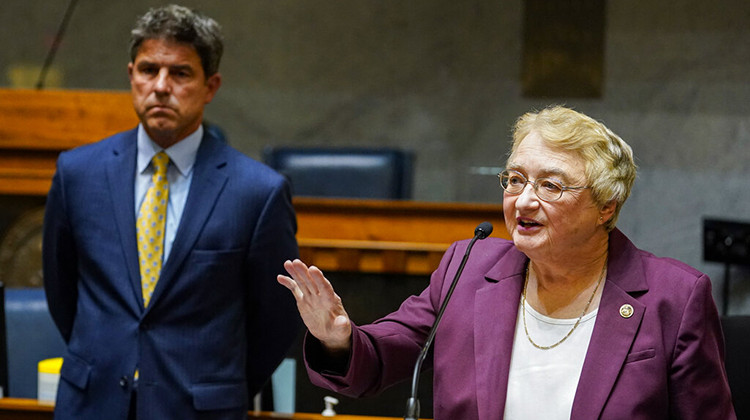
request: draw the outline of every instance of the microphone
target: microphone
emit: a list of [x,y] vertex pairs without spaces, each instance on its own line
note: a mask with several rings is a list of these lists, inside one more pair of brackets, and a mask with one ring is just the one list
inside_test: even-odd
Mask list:
[[[493,230],[493,225],[489,222],[486,221],[479,224],[475,230],[474,234],[477,239],[481,240],[486,238],[490,236]],[[467,250],[467,255],[473,244],[473,240],[472,242]]]
[[44,88],[45,79],[48,71],[51,66],[57,51],[61,43],[67,27],[78,0],[70,0],[62,20],[58,29],[58,31],[53,41],[40,72],[38,80],[36,84],[36,89],[40,90]]
[[403,420],[416,420],[419,418],[420,406],[417,394],[420,373],[422,365],[436,334],[437,328],[466,263],[475,242],[486,238],[493,232],[493,227],[491,223],[486,221],[479,224],[474,231],[474,235],[467,248],[460,265],[454,277],[447,293],[443,301],[423,347],[417,359],[414,370],[412,380],[411,393],[410,398],[407,400],[406,413]]

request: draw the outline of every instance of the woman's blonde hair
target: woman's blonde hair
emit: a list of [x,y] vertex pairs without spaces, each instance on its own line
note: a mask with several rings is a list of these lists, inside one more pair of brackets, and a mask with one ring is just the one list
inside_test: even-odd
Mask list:
[[562,106],[553,106],[538,112],[528,112],[517,119],[513,132],[513,141],[510,157],[515,152],[523,139],[533,131],[537,133],[550,145],[577,153],[584,160],[585,174],[595,202],[600,208],[613,200],[617,203],[614,213],[604,226],[609,232],[614,228],[622,206],[629,196],[636,177],[636,168],[631,147],[603,124],[584,114]]

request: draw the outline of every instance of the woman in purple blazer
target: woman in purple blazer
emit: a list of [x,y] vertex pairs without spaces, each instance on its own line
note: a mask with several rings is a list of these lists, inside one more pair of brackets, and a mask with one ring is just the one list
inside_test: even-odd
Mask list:
[[[615,226],[620,209],[629,195],[636,173],[631,147],[605,126],[587,116],[563,107],[553,107],[524,115],[516,122],[511,153],[501,177],[505,222],[513,242],[501,239],[478,241],[441,320],[427,364],[434,369],[434,418],[450,420],[483,419],[735,419],[724,363],[723,338],[708,276],[682,263],[637,249]],[[470,241],[453,243],[431,278],[430,284],[420,295],[408,298],[397,311],[365,327],[353,324],[323,272],[298,260],[284,264],[291,277],[280,275],[278,281],[292,291],[309,332],[304,348],[309,374],[314,384],[354,397],[370,395],[409,377]]]

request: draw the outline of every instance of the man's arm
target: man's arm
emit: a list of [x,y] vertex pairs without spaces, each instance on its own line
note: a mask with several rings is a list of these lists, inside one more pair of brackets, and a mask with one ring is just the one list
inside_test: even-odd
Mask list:
[[66,208],[61,166],[58,160],[58,169],[53,178],[52,185],[47,198],[44,221],[42,254],[43,258],[43,270],[44,286],[50,313],[65,342],[69,341],[76,312],[77,296],[77,261],[75,248]]
[[298,257],[298,246],[295,238],[296,230],[296,218],[291,202],[291,196],[288,185],[284,183],[274,189],[264,207],[253,238],[248,259],[250,283],[248,287],[247,306],[247,328],[248,344],[247,375],[249,395],[254,395],[259,391],[288,352],[300,332],[301,323],[294,300],[284,287],[277,283],[276,276],[284,270],[284,261]]

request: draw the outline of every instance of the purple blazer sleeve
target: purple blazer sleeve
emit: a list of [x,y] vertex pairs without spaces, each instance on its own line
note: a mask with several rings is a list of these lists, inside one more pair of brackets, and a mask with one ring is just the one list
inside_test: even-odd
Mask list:
[[698,280],[689,297],[686,309],[677,329],[677,339],[669,374],[670,390],[670,417],[685,419],[706,419],[710,418],[723,419],[734,418],[728,382],[724,368],[724,342],[719,319],[711,294],[711,283],[707,276],[702,275]]
[[[374,395],[393,384],[411,377],[415,363],[432,325],[441,301],[446,271],[450,265],[456,248],[455,243],[445,254],[437,270],[432,274],[430,284],[420,295],[407,298],[397,311],[368,325],[358,326],[353,323],[352,351],[345,372],[333,372],[326,369],[324,356],[316,339],[308,334],[305,341],[305,358],[310,378],[315,385],[328,388],[347,396],[360,397]],[[425,360],[425,366],[431,366],[431,360]]]

